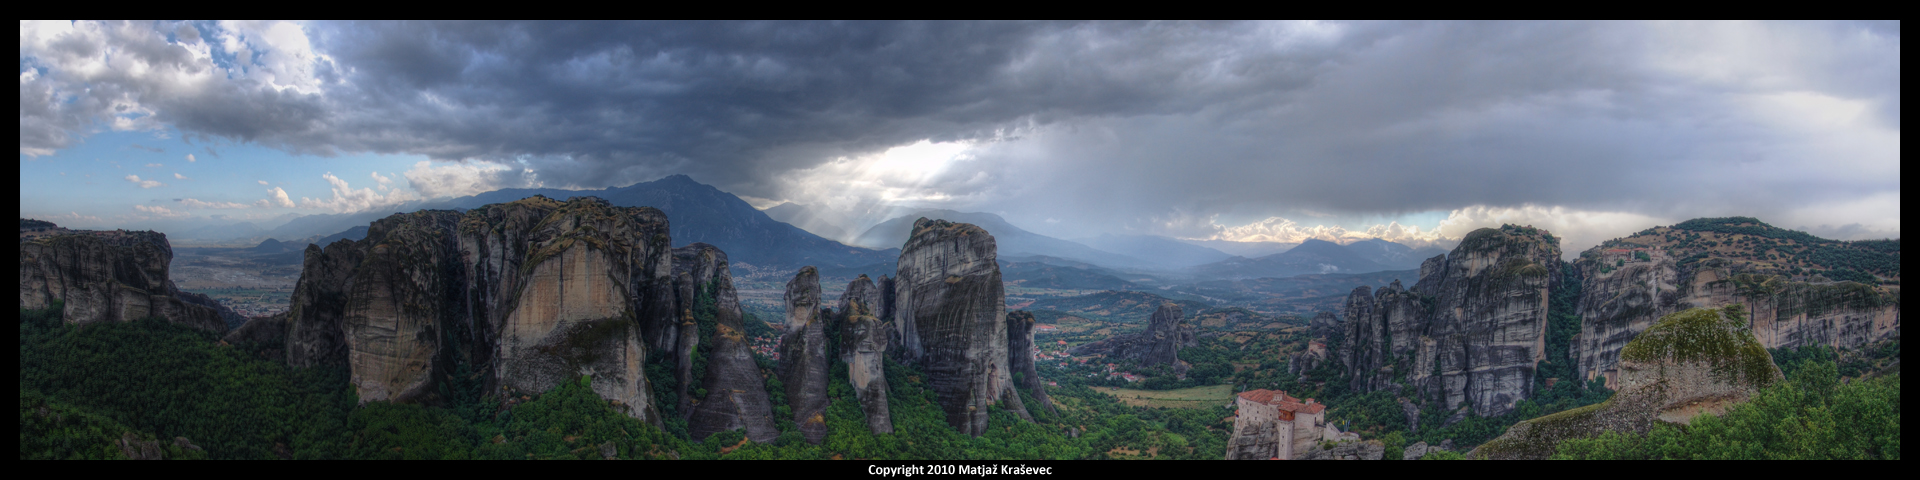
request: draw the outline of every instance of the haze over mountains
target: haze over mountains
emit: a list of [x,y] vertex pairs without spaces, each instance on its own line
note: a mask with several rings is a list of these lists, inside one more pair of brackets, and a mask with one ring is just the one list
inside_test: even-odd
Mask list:
[[1149,235],[1103,235],[1067,240],[1030,232],[995,214],[932,209],[918,211],[882,222],[853,237],[853,246],[832,240],[828,236],[848,236],[830,225],[820,232],[806,231],[782,219],[818,225],[827,223],[808,220],[819,213],[789,202],[759,211],[737,196],[681,175],[672,175],[659,180],[603,190],[503,189],[465,197],[401,205],[393,208],[354,213],[301,216],[266,232],[251,223],[209,226],[182,233],[183,238],[256,242],[268,239],[299,245],[365,237],[368,223],[395,213],[432,209],[462,210],[541,195],[560,200],[583,196],[602,197],[617,206],[654,206],[670,216],[676,241],[709,243],[723,248],[747,272],[758,267],[791,268],[812,264],[829,276],[877,275],[895,269],[896,248],[905,242],[914,220],[923,217],[975,224],[993,233],[999,242],[1000,257],[1012,273],[1031,277],[1034,286],[1047,285],[1062,288],[1134,288],[1124,278],[1123,271],[1228,279],[1275,277],[1329,273],[1360,273],[1417,268],[1421,260],[1444,252],[1437,248],[1417,249],[1376,238],[1343,245],[1313,239],[1297,245],[1267,242],[1196,241]]

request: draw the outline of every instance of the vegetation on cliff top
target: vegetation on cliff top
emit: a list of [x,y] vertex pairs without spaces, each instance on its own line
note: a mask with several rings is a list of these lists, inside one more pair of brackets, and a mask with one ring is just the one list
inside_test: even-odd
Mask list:
[[1651,363],[1668,362],[1706,362],[1721,382],[1731,383],[1747,382],[1755,387],[1764,387],[1774,381],[1776,368],[1768,352],[1749,331],[1744,306],[1735,304],[1717,310],[1698,308],[1669,315],[1638,335],[1621,350],[1620,357],[1623,361]]
[[1900,459],[1900,384],[1899,375],[1842,383],[1834,363],[1815,359],[1793,373],[1789,381],[1773,383],[1746,402],[1732,407],[1722,415],[1699,415],[1687,425],[1657,424],[1646,436],[1608,431],[1597,438],[1568,440],[1559,444],[1553,459]]

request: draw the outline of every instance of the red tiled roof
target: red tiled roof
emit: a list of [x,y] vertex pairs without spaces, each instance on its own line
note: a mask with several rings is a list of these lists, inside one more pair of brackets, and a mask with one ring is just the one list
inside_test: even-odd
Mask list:
[[1284,391],[1260,389],[1240,393],[1239,396],[1250,401],[1276,406],[1281,410],[1314,414],[1324,411],[1326,405],[1318,403],[1306,403],[1312,402],[1311,398],[1305,401],[1286,395]]

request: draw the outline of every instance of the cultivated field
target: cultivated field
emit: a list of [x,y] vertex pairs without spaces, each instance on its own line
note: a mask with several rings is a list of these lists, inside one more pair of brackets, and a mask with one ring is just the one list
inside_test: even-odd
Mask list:
[[1232,387],[1228,385],[1214,385],[1183,389],[1162,391],[1142,390],[1108,387],[1094,387],[1096,391],[1113,396],[1127,405],[1138,406],[1180,408],[1213,408],[1229,404],[1233,396]]

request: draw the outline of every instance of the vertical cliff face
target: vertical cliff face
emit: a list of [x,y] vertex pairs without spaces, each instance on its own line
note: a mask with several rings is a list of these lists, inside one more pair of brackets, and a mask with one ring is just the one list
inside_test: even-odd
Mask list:
[[1008,359],[1003,285],[996,259],[996,244],[992,236],[978,226],[923,218],[916,221],[912,234],[902,249],[898,270],[894,321],[900,335],[904,358],[924,367],[950,424],[973,437],[984,433],[988,421],[987,406],[1005,399],[1009,409],[1025,418],[1029,415],[1012,389]]
[[1435,298],[1425,330],[1434,343],[1431,354],[1419,356],[1433,359],[1438,378],[1426,380],[1430,392],[1436,388],[1447,409],[1466,403],[1483,416],[1503,415],[1530,393],[1534,369],[1545,356],[1549,288],[1560,266],[1558,241],[1545,231],[1524,227],[1504,226],[1500,229],[1481,229],[1467,235],[1446,260],[1437,277],[1423,277],[1413,291]]
[[1058,413],[1046,392],[1044,380],[1038,374],[1035,359],[1036,351],[1032,333],[1036,318],[1029,312],[1023,311],[1008,312],[1006,317],[1009,345],[1009,364],[1011,371],[1017,374],[1022,382],[1019,386],[1027,389],[1036,402],[1050,412]]
[[1840,348],[1855,348],[1895,336],[1900,324],[1897,286],[1885,290],[1853,282],[1795,282],[1783,275],[1756,273],[1747,265],[1712,258],[1683,266],[1664,248],[1627,248],[1595,247],[1576,262],[1584,285],[1577,307],[1582,319],[1582,331],[1573,346],[1581,371],[1588,378],[1603,378],[1611,389],[1618,380],[1621,349],[1661,317],[1691,308],[1716,308],[1739,303],[1749,309],[1748,326],[1766,348],[1795,348],[1818,345]]
[[826,322],[820,315],[821,295],[817,270],[811,266],[805,266],[787,283],[784,299],[787,315],[777,374],[785,387],[788,402],[791,407],[796,424],[808,442],[817,445],[824,441],[827,432],[824,414],[827,404],[827,368],[825,326]]
[[351,240],[339,240],[325,247],[309,244],[305,249],[302,273],[291,296],[285,345],[288,364],[297,367],[308,367],[345,362],[347,350],[342,320],[345,314],[348,290],[352,286],[353,274],[364,258],[366,253],[359,242]]
[[712,337],[700,339],[700,349],[706,357],[707,371],[693,373],[703,375],[702,386],[709,392],[693,407],[689,422],[690,435],[697,441],[720,431],[744,429],[747,438],[760,443],[770,442],[778,436],[764,379],[750,351],[737,294],[734,288],[725,253],[709,244],[696,243],[673,250],[675,269],[685,268],[697,296],[710,297],[715,311]]
[[1550,273],[1560,268],[1558,242],[1543,230],[1508,225],[1498,229],[1482,229],[1471,233],[1448,255],[1423,261],[1422,276],[1413,289],[1404,289],[1396,282],[1375,293],[1362,286],[1349,295],[1340,358],[1353,378],[1352,388],[1363,390],[1393,389],[1400,379],[1417,387],[1425,396],[1450,410],[1466,403],[1482,416],[1502,415],[1530,392],[1534,368],[1544,358]]
[[637,419],[659,421],[644,374],[647,340],[643,324],[672,324],[673,296],[668,229],[665,215],[653,208],[614,207],[590,196],[565,202],[535,197],[461,212],[425,211],[389,216],[370,225],[366,239],[310,247],[286,323],[289,364],[307,366],[345,361],[361,400],[424,401],[435,398],[438,384],[460,363],[485,376],[488,388],[540,393],[578,375],[592,376],[591,389]]
[[1349,295],[1344,307],[1343,340],[1339,347],[1338,357],[1352,378],[1353,384],[1357,386],[1371,385],[1378,372],[1387,361],[1382,354],[1382,344],[1385,328],[1380,317],[1374,314],[1375,304],[1372,288],[1368,286],[1355,287]]
[[623,407],[631,417],[658,422],[644,374],[647,343],[643,326],[670,324],[672,317],[671,255],[666,215],[653,208],[614,207],[596,198],[579,198],[563,203],[540,197],[470,210],[460,224],[459,247],[473,279],[463,290],[475,298],[471,327],[480,333],[476,345],[490,345],[498,384],[523,391],[542,392],[575,375],[593,375],[593,391]]
[[674,363],[677,409],[682,419],[689,419],[693,411],[692,406],[691,384],[697,375],[704,375],[705,371],[695,372],[693,366],[694,355],[700,344],[698,324],[692,311],[696,302],[696,283],[693,278],[689,262],[682,258],[680,249],[675,249],[674,280],[676,313],[679,323],[676,329],[674,346],[669,355]]
[[367,254],[355,272],[341,321],[353,385],[361,401],[416,401],[434,392],[432,381],[438,366],[435,361],[443,341],[442,330],[465,312],[462,304],[443,300],[449,291],[457,292],[461,282],[453,233],[457,227],[459,213],[450,211],[424,211],[390,217],[374,222],[364,243]]
[[843,316],[840,347],[841,360],[848,365],[849,380],[865,414],[869,428],[874,434],[889,433],[893,431],[887,402],[888,384],[884,374],[884,355],[888,345],[887,332],[890,328],[873,314],[869,306],[879,299],[881,292],[867,276],[863,275],[851,282],[841,298],[837,312]]
[[65,321],[83,324],[99,322],[123,322],[154,316],[162,317],[171,322],[214,332],[225,332],[228,328],[224,315],[237,315],[202,296],[179,291],[168,276],[173,252],[164,234],[156,232],[104,231],[76,231],[60,229],[45,221],[45,235],[22,239],[20,245],[20,292],[22,308],[46,308],[55,300],[62,300]]

